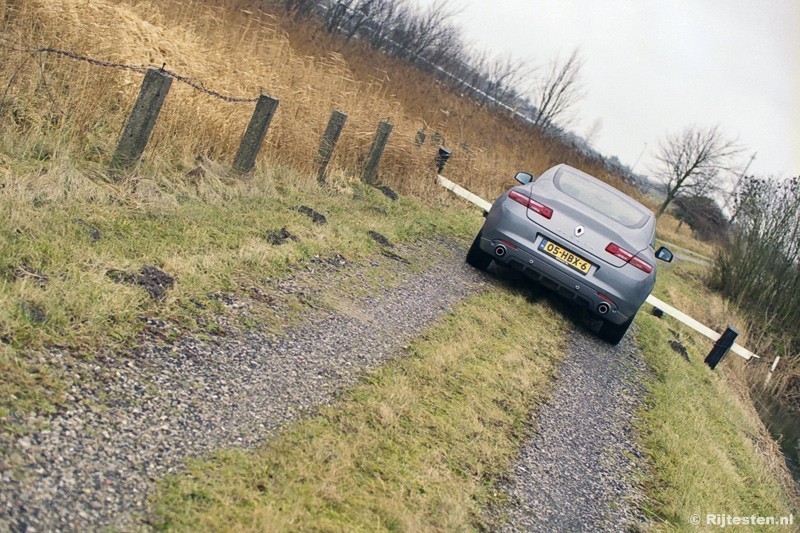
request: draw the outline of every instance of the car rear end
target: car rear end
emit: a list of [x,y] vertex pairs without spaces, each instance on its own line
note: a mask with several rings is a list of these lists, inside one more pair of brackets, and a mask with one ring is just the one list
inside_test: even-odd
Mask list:
[[552,169],[530,184],[514,187],[497,199],[488,215],[480,237],[480,249],[491,255],[496,262],[518,269],[537,281],[571,299],[577,304],[615,324],[623,324],[634,316],[655,285],[655,258],[652,246],[654,231],[654,218],[649,210],[631,198],[588,175],[565,165]]

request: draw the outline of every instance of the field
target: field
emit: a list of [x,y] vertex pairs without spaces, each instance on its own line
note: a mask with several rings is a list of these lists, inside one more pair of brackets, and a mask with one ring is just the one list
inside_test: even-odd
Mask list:
[[[575,159],[568,149],[498,114],[459,97],[408,66],[388,59],[382,71],[357,46],[344,57],[320,30],[268,13],[200,2],[129,3],[26,0],[0,3],[4,27],[0,50],[0,76],[4,81],[0,130],[0,206],[4,222],[0,271],[5,279],[0,298],[11,312],[1,318],[3,368],[16,378],[7,381],[3,403],[6,416],[11,404],[47,409],[59,396],[58,380],[26,353],[55,345],[90,353],[131,344],[144,325],[135,316],[171,318],[190,331],[199,328],[194,301],[218,310],[208,295],[253,286],[255,280],[285,271],[319,253],[344,253],[358,259],[366,249],[363,236],[313,231],[313,243],[283,248],[275,255],[263,241],[264,232],[297,223],[303,217],[275,209],[309,203],[319,210],[347,212],[361,166],[378,121],[388,117],[395,127],[381,165],[380,182],[437,206],[458,206],[433,181],[434,134],[455,150],[447,171],[462,184],[489,198],[500,192],[518,167],[540,172],[553,163]],[[141,165],[121,180],[107,173],[108,164],[142,78],[139,73],[34,51],[46,46],[124,65],[162,65],[225,95],[255,97],[263,90],[281,99],[255,173],[244,178],[228,171],[253,105],[227,102],[177,81],[171,89]],[[334,107],[348,112],[348,120],[331,164],[328,189],[318,188],[312,175],[319,138]],[[153,302],[139,290],[122,288],[112,278],[117,270],[132,276],[146,265],[161,268],[179,281],[164,301]],[[423,217],[400,216],[406,222],[394,229],[386,218],[380,226],[389,237],[413,238],[430,230]],[[238,226],[225,225],[224,211],[239,214]],[[414,141],[418,130],[427,131],[428,141],[419,148]]]
[[[241,2],[91,0],[0,0],[0,309],[0,422],[5,434],[25,433],[28,419],[66,409],[71,384],[49,360],[54,351],[90,361],[108,353],[120,354],[146,337],[148,320],[168,321],[173,336],[218,335],[227,296],[252,301],[262,318],[231,318],[238,328],[265,327],[279,331],[300,321],[308,302],[290,301],[277,310],[269,304],[275,282],[330,256],[364,264],[383,250],[367,232],[376,231],[393,242],[409,244],[439,234],[466,246],[480,224],[480,216],[435,184],[434,156],[440,142],[454,150],[445,175],[489,200],[505,189],[518,169],[538,173],[561,161],[579,166],[648,203],[637,191],[563,144],[460,95],[404,63],[376,53],[358,43],[342,44],[313,24],[287,18],[276,4],[255,9]],[[491,485],[519,443],[522,420],[546,394],[560,354],[550,339],[509,333],[487,345],[476,330],[524,320],[546,321],[561,336],[566,325],[519,297],[501,301],[490,295],[468,301],[410,348],[403,363],[391,364],[332,408],[255,454],[226,453],[188,466],[189,477],[167,479],[155,504],[162,525],[178,527],[215,526],[241,519],[251,529],[268,520],[306,520],[309,508],[325,507],[317,526],[323,529],[375,523],[415,530],[422,520],[444,529],[481,526],[477,509],[491,498]],[[720,378],[698,363],[685,367],[664,363],[663,343],[670,335],[663,324],[643,316],[640,341],[656,374],[642,424],[654,472],[651,514],[669,527],[686,517],[686,490],[712,494],[714,481],[705,468],[729,474],[731,492],[703,503],[744,507],[764,498],[777,502],[758,510],[779,513],[796,506],[774,446],[750,407],[738,376],[751,370],[734,361]],[[45,46],[116,64],[162,66],[223,95],[252,98],[266,92],[281,100],[254,172],[243,177],[230,172],[230,165],[254,104],[227,101],[175,81],[140,165],[123,176],[108,173],[108,164],[142,79],[141,73],[39,50]],[[746,328],[721,299],[707,292],[701,268],[666,269],[655,293],[716,328],[728,322]],[[357,178],[379,120],[395,124],[378,179],[401,194],[395,202]],[[327,120],[335,108],[349,114],[324,187],[316,182],[314,158]],[[399,488],[431,483],[434,492],[406,492],[402,503],[380,499],[377,487],[356,482],[368,470],[384,469]],[[659,237],[711,257],[715,248],[694,240],[689,230],[666,215],[659,223]],[[339,446],[338,479],[312,478],[328,446]],[[240,481],[265,470],[280,472],[286,481],[255,493]],[[148,294],[142,276],[154,267],[167,291]],[[251,513],[253,504],[274,497],[292,502],[283,515],[268,505]],[[688,408],[680,399],[708,404],[681,425],[674,415]],[[437,446],[459,451],[458,465],[437,463]],[[336,221],[322,226],[296,209],[306,205]],[[523,375],[522,387],[510,391],[491,379]],[[688,458],[691,479],[676,477],[675,457]],[[277,246],[269,240],[284,227],[299,239]],[[339,512],[367,499],[374,505],[353,515]],[[356,436],[366,455],[359,457],[342,437]],[[320,447],[297,453],[297,443],[319,438]],[[402,447],[413,455],[413,469],[400,454],[381,454]],[[452,390],[470,391],[473,402],[447,396]],[[502,410],[495,408],[498,394],[515,396]],[[722,462],[697,467],[705,454],[715,454]],[[438,375],[443,365],[457,372],[452,381]],[[714,422],[695,435],[693,427],[707,417]],[[490,307],[489,316],[477,317],[476,306]],[[699,340],[689,348],[695,358],[702,352]],[[449,425],[454,412],[467,427]],[[426,143],[416,144],[418,130],[426,132]],[[727,437],[718,447],[708,435]],[[464,434],[486,438],[464,443]],[[410,394],[423,386],[426,396]]]

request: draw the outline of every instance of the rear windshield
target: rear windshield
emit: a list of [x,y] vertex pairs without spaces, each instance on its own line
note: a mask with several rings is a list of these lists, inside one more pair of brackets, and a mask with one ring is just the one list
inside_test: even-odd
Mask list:
[[606,189],[602,186],[579,175],[561,170],[556,176],[554,180],[555,185],[564,193],[597,211],[602,213],[619,223],[630,228],[637,228],[642,226],[648,217],[633,201]]

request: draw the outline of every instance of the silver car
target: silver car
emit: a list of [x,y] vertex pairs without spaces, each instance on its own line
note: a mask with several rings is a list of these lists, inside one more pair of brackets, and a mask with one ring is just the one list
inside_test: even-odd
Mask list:
[[560,165],[550,169],[534,181],[530,174],[519,172],[515,179],[522,184],[510,189],[495,201],[467,255],[467,263],[485,271],[493,261],[520,270],[536,281],[558,292],[603,319],[598,335],[611,344],[620,343],[639,309],[654,287],[656,276],[656,258],[670,262],[673,254],[664,247],[655,252],[655,218],[652,211],[618,190],[586,173],[566,165]]

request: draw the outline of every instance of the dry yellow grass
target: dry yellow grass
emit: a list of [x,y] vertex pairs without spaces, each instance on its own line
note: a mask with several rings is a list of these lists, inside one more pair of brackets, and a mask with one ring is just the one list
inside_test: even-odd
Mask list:
[[718,251],[717,247],[712,244],[704,242],[694,238],[691,228],[687,225],[682,223],[671,215],[665,214],[658,219],[657,230],[658,238],[669,242],[696,253],[706,258],[713,260],[716,258]]
[[[60,0],[43,2],[25,1],[14,4],[6,36],[29,47],[52,46],[115,62],[139,65],[167,65],[171,70],[203,82],[207,86],[228,95],[254,97],[262,90],[282,99],[262,156],[272,161],[289,162],[301,169],[309,169],[318,140],[331,108],[347,109],[350,118],[341,156],[359,151],[352,148],[368,146],[378,119],[400,114],[400,103],[382,96],[379,83],[355,83],[340,56],[333,54],[323,58],[302,57],[293,52],[284,35],[268,16],[252,17],[203,6],[195,2],[136,3],[132,5],[109,1],[85,2]],[[15,115],[25,117],[23,123],[14,125],[54,152],[95,153],[101,161],[109,156],[141,81],[141,74],[103,68],[47,54],[25,64],[8,88]],[[252,104],[228,103],[176,82],[171,90],[145,156],[160,168],[191,161],[197,155],[230,160],[252,111]],[[4,73],[7,80],[28,56],[4,50]],[[45,79],[49,90],[42,90]]]
[[[17,174],[38,173],[62,158],[97,170],[96,178],[104,179],[105,170],[142,79],[141,73],[105,68],[50,54],[31,55],[10,50],[5,44],[16,43],[29,50],[48,45],[108,61],[136,65],[166,66],[228,96],[253,97],[265,91],[281,100],[259,161],[290,165],[311,179],[318,142],[333,108],[348,112],[348,120],[330,167],[333,180],[349,180],[357,176],[379,120],[388,118],[395,127],[381,165],[381,180],[400,190],[439,202],[449,202],[449,196],[432,182],[437,132],[454,152],[446,173],[472,191],[491,200],[509,185],[513,173],[522,169],[537,173],[562,161],[581,167],[653,207],[651,200],[558,141],[452,91],[406,63],[376,52],[358,41],[345,44],[330,36],[312,22],[289,19],[277,5],[270,14],[241,1],[133,2],[122,0],[20,0],[0,3],[5,41],[0,41],[0,79],[6,81],[0,100],[0,169]],[[188,171],[199,155],[224,163],[232,160],[254,104],[224,102],[180,83],[174,83],[144,158],[145,174]],[[701,253],[712,254],[714,249],[693,240],[687,228],[678,232],[676,220],[666,215],[658,224],[661,237]],[[414,143],[417,130],[425,130],[429,138],[421,148]]]
[[[161,66],[204,83],[208,87],[229,95],[255,97],[262,91],[281,99],[261,159],[290,164],[300,170],[311,170],[319,139],[333,108],[342,109],[350,115],[331,167],[335,176],[357,175],[379,120],[388,118],[395,126],[381,167],[383,180],[403,191],[445,198],[431,181],[436,145],[430,139],[438,132],[455,152],[447,171],[476,193],[492,198],[506,187],[515,170],[524,169],[537,173],[558,162],[570,162],[622,187],[620,181],[556,141],[499,113],[481,107],[406,64],[375,52],[360,43],[346,45],[333,41],[312,23],[283,19],[279,10],[272,14],[255,9],[236,9],[243,2],[136,2],[105,0],[23,0],[1,3],[5,37],[28,48],[51,46],[118,63]],[[15,160],[27,154],[29,171],[62,154],[101,164],[109,158],[139,87],[141,74],[98,67],[49,54],[31,55],[0,48],[0,79],[8,80],[1,105],[12,113],[4,113],[2,151]],[[155,168],[188,168],[198,154],[221,160],[231,160],[252,110],[252,104],[227,103],[176,82],[170,92],[144,159]],[[419,129],[427,130],[429,140],[420,148],[413,143]]]

